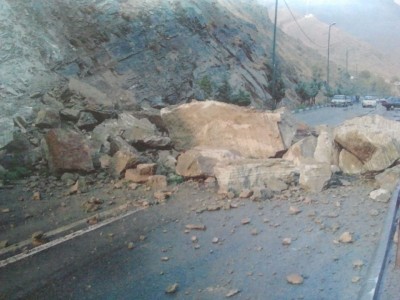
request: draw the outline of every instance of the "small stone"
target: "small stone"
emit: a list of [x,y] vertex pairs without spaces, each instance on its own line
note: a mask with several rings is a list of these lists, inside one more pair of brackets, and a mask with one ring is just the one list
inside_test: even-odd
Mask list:
[[142,241],[146,240],[147,237],[143,235],[140,235],[139,240]]
[[1,212],[4,213],[9,213],[10,211],[10,209],[8,208],[5,208],[1,209]]
[[352,279],[352,283],[358,283],[361,279],[362,278],[358,276],[354,276]]
[[242,190],[241,194],[240,192],[239,198],[249,198],[253,195],[253,191],[248,189],[244,189],[246,190]]
[[189,224],[185,226],[186,229],[191,230],[200,230],[204,231],[206,230],[206,226],[205,225],[197,224]]
[[200,248],[200,246],[201,245],[197,244],[194,246],[194,250],[195,248],[196,250]]
[[215,237],[211,240],[213,241],[211,242],[215,244],[219,242],[219,238]]
[[284,238],[282,241],[282,245],[286,246],[291,245],[291,238]]
[[8,247],[9,243],[8,240],[3,240],[1,241],[0,242],[0,249],[2,249]]
[[168,261],[169,261],[169,257],[165,256],[163,257],[161,257],[161,261],[165,262]]
[[292,206],[290,206],[289,211],[290,214],[292,215],[296,215],[300,213],[301,211],[298,207]]
[[371,216],[378,216],[379,215],[379,211],[375,209],[371,209],[369,213]]
[[352,236],[350,232],[345,232],[340,236],[339,241],[341,243],[352,243],[353,241],[353,240]]
[[37,191],[33,193],[32,200],[38,201],[41,200],[41,196],[40,192]]
[[165,292],[168,294],[176,293],[178,289],[178,285],[179,287],[178,283],[173,283],[175,284],[170,285],[166,288]]
[[198,238],[196,236],[192,236],[191,239],[192,243],[194,243],[198,242]]
[[238,289],[231,289],[233,290],[229,290],[227,294],[225,295],[227,298],[232,297],[240,293],[240,290]]
[[295,274],[291,274],[286,277],[286,278],[288,282],[289,283],[294,285],[298,285],[302,284],[304,280],[302,276],[298,274],[294,273]]
[[130,250],[134,249],[134,243],[133,242],[129,242],[128,245],[128,249]]
[[259,232],[257,228],[253,228],[251,231],[251,235],[255,236],[258,235]]
[[99,219],[97,215],[95,216],[94,216],[90,218],[87,220],[87,224],[92,225],[94,225],[98,223]]
[[36,247],[37,246],[41,245],[47,242],[47,239],[45,235],[42,231],[39,231],[32,234],[32,245]]
[[250,218],[245,218],[241,220],[241,224],[244,225],[248,224],[252,221],[251,220]]
[[362,268],[364,264],[362,260],[358,259],[358,260],[353,261],[353,268],[357,269],[361,269]]

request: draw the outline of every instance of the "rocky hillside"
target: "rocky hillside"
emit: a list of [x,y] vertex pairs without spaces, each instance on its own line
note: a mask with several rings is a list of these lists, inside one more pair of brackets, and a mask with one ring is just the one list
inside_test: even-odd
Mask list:
[[[0,145],[4,145],[10,138],[9,129],[13,127],[12,117],[16,114],[28,117],[34,107],[45,102],[42,97],[48,90],[71,78],[75,78],[96,88],[106,95],[110,107],[124,109],[138,108],[147,104],[156,107],[188,101],[193,98],[199,99],[214,98],[230,89],[235,101],[250,99],[253,105],[260,107],[271,107],[271,98],[267,88],[270,74],[272,27],[266,8],[259,6],[253,1],[220,0],[186,1],[147,0],[143,1],[91,0],[0,0],[1,37],[3,45],[0,49],[0,75],[1,81],[0,98],[0,127],[2,134]],[[310,73],[310,68],[320,56],[281,33],[278,50],[283,78],[289,88],[302,75]],[[283,59],[283,53],[291,52],[290,59]],[[288,96],[293,97],[289,89]]]

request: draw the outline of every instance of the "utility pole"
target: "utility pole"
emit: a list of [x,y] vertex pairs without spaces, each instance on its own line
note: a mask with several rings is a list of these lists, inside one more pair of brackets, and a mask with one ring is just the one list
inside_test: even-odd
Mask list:
[[337,24],[334,22],[329,25],[328,36],[328,41],[327,64],[327,87],[328,91],[330,89],[329,82],[329,75],[330,77],[329,70],[330,53],[330,39],[331,27]]
[[275,109],[277,105],[276,92],[276,36],[277,28],[278,0],[276,0],[275,7],[274,27],[273,38],[272,60],[272,66],[273,70],[272,79],[272,95],[273,99],[275,102]]

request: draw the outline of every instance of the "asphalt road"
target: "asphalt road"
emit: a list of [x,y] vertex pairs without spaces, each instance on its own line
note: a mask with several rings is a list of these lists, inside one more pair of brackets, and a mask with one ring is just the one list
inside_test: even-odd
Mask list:
[[[218,196],[205,189],[194,189],[194,193],[174,197],[165,204],[156,205],[12,264],[0,268],[0,299],[226,299],[230,292],[233,299],[355,299],[360,291],[381,232],[387,205],[369,201],[367,194],[374,188],[356,184],[328,190],[318,195],[310,195],[311,204],[302,200],[295,190],[286,200],[275,199],[259,203],[248,200],[235,200],[239,208],[199,213],[194,212],[201,202]],[[336,125],[351,117],[377,112],[395,119],[400,115],[397,111],[387,112],[380,107],[376,109],[364,109],[359,106],[348,108],[327,108],[299,113],[296,117],[311,125],[324,124]],[[289,285],[285,277],[292,273],[299,273],[305,279],[302,285]],[[354,242],[349,244],[336,243],[343,231],[352,231]],[[207,226],[206,230],[184,230],[187,224],[201,224]],[[301,211],[297,216],[289,214],[290,206],[300,207]],[[165,290],[175,283],[179,284],[175,293],[167,294]],[[282,245],[283,238],[291,238],[290,245]],[[370,216],[370,209],[379,213],[373,217]],[[249,217],[249,224],[243,225],[242,221]],[[353,265],[358,261],[363,263],[359,266]]]

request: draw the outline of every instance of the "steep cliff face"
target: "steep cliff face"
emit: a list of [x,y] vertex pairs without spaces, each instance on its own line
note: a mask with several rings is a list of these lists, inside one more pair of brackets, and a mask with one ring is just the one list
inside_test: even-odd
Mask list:
[[[151,105],[166,105],[188,101],[193,98],[199,99],[214,98],[228,82],[233,94],[246,91],[254,105],[268,107],[272,99],[267,90],[269,73],[267,64],[271,62],[272,26],[265,8],[257,5],[255,1],[211,0],[196,1],[182,0],[0,0],[0,21],[2,45],[0,49],[1,115],[0,130],[12,126],[11,116],[21,113],[21,108],[35,106],[44,92],[61,81],[74,77],[93,85],[109,96],[111,102],[123,109],[147,102]],[[293,66],[289,76],[283,78],[288,82],[293,81],[297,72],[302,72]],[[296,48],[302,58],[306,52],[297,44]],[[283,67],[290,65],[282,62]]]

